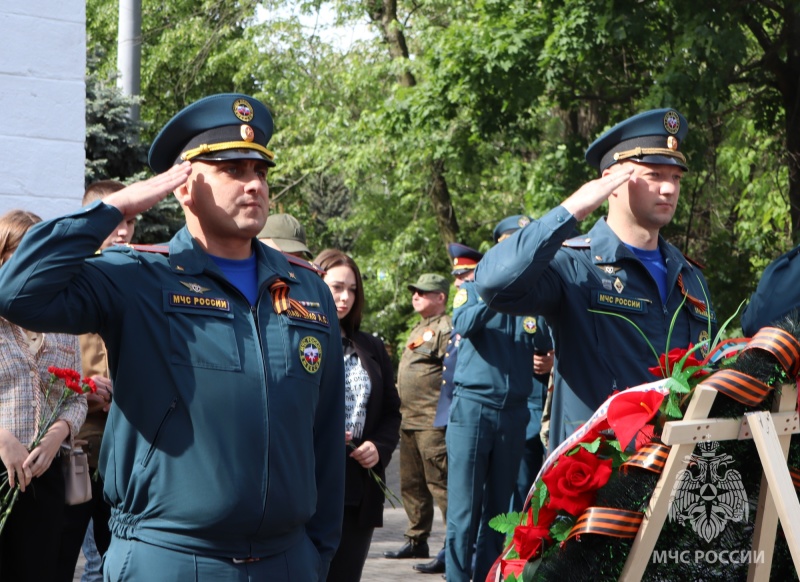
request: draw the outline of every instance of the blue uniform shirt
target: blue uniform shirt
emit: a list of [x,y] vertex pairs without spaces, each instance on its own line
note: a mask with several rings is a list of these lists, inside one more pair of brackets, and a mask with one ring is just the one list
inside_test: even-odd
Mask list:
[[[559,206],[490,250],[477,268],[475,286],[491,308],[513,314],[536,313],[544,315],[552,331],[555,345],[556,370],[551,421],[551,446],[557,445],[583,423],[612,392],[655,380],[647,368],[657,365],[657,356],[674,347],[685,347],[713,337],[717,328],[713,311],[697,305],[709,297],[707,285],[699,269],[687,261],[675,247],[659,238],[659,246],[667,267],[667,302],[663,303],[656,283],[648,271],[601,218],[585,236],[567,241],[577,221],[565,208]],[[678,283],[680,274],[684,290],[695,301],[686,301],[677,317],[669,347],[666,343],[672,317],[685,298]],[[654,353],[631,323],[608,313],[626,317],[638,326],[653,346]],[[592,313],[590,309],[607,313]]]
[[[115,536],[191,553],[229,558],[265,557],[280,553],[310,537],[320,554],[319,577],[324,580],[340,536],[343,511],[344,458],[341,453],[344,418],[343,358],[337,316],[330,291],[314,271],[291,266],[282,254],[254,241],[258,273],[259,297],[254,307],[229,281],[184,227],[170,242],[168,256],[118,246],[95,256],[96,249],[122,218],[118,210],[100,202],[64,217],[34,225],[10,261],[0,269],[0,314],[30,330],[100,334],[108,350],[114,395],[101,452],[100,467],[105,483],[104,494],[112,506],[111,530]],[[268,286],[279,278],[289,285],[289,297],[307,308],[276,312]]]

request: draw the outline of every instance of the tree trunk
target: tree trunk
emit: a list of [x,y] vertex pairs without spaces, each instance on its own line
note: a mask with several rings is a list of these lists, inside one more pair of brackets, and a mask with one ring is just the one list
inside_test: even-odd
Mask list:
[[[459,227],[447,185],[445,163],[443,159],[433,159],[431,167],[431,177],[429,194],[440,235],[445,245],[458,240]],[[397,0],[373,0],[371,8],[368,12],[370,19],[379,26],[383,39],[387,44],[390,56],[393,60],[404,59],[408,62],[409,56],[408,48],[404,34],[397,17]],[[416,85],[416,80],[413,73],[405,66],[398,76],[398,83],[404,87],[412,87]]]

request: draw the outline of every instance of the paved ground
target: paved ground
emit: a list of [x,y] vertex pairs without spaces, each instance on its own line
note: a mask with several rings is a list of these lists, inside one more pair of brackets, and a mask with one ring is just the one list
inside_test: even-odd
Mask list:
[[[439,575],[427,575],[416,572],[412,568],[415,563],[421,563],[429,560],[390,560],[383,557],[383,551],[398,549],[404,542],[403,534],[407,525],[406,515],[402,507],[393,508],[387,502],[384,514],[384,528],[376,529],[362,577],[362,582],[404,582],[408,581],[427,582],[443,581]],[[437,517],[429,544],[433,556],[442,547],[444,540],[444,526],[437,508]],[[399,497],[400,490],[398,468],[399,451],[395,453],[388,469],[387,484]],[[73,581],[78,582],[83,571],[83,557],[81,556]]]

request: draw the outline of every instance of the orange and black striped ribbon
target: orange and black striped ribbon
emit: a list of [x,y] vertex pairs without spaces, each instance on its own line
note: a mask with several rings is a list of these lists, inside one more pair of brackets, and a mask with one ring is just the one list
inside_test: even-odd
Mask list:
[[796,490],[800,492],[800,470],[797,469],[790,466],[789,470],[793,485]]
[[576,522],[567,539],[586,534],[596,534],[621,538],[631,538],[635,537],[644,517],[644,513],[620,509],[603,507],[590,507],[583,512]]
[[678,276],[677,282],[681,293],[686,299],[689,303],[700,310],[701,312],[706,313],[708,308],[705,302],[689,294],[685,287],[681,272]]
[[730,369],[723,369],[705,379],[701,384],[705,386],[713,388],[735,400],[750,407],[755,406],[762,402],[771,390],[770,386],[744,373]]
[[748,345],[748,348],[757,348],[765,350],[771,354],[777,359],[784,370],[791,378],[796,378],[800,372],[800,343],[793,335],[782,329],[773,327],[765,327],[758,331],[753,337]]
[[660,474],[664,467],[670,451],[670,447],[664,444],[651,442],[641,448],[634,454],[621,466],[622,470],[626,472],[631,467],[636,467]]
[[304,318],[310,315],[303,305],[297,301],[289,297],[290,286],[282,280],[278,279],[269,286],[269,289],[272,297],[273,305],[276,314],[281,314],[287,311],[291,308],[298,311]]
[[420,346],[425,342],[422,336],[418,336],[418,337],[412,340],[407,343],[406,347],[411,350],[415,349]]

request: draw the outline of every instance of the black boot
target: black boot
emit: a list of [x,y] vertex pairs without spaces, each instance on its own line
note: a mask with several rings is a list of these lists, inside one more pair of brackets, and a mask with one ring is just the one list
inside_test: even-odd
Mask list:
[[384,557],[392,559],[423,558],[429,558],[429,548],[427,542],[420,542],[418,543],[412,540],[408,540],[398,551],[388,551],[384,552]]
[[427,563],[421,564],[414,564],[413,569],[419,572],[427,574],[435,574],[440,573],[440,574],[445,572],[445,562],[441,561],[437,557]]

